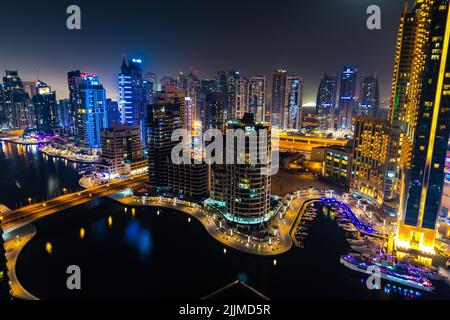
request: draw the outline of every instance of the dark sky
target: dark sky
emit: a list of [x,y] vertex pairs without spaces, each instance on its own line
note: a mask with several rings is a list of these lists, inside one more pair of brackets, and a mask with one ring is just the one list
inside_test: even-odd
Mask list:
[[[146,0],[106,1],[100,0],[78,1],[23,0],[19,1],[2,1],[0,16],[0,64],[18,70],[23,80],[35,79],[37,69],[41,79],[55,88],[60,99],[67,95],[66,72],[75,68],[88,72],[97,73],[105,86],[109,97],[117,98],[116,76],[119,71],[123,54],[143,58],[145,71],[155,71],[159,77],[169,74],[175,76],[180,71],[193,67],[202,78],[212,77],[217,70],[238,69],[243,75],[265,74],[270,80],[274,69],[285,67],[289,72],[302,75],[305,80],[305,103],[314,101],[320,78],[324,72],[338,72],[344,64],[356,65],[361,72],[379,74],[382,96],[388,96],[392,76],[396,31],[405,0],[198,0]],[[69,31],[66,27],[66,7],[71,4],[80,5],[82,13],[82,31]],[[382,13],[382,30],[371,31],[366,28],[366,8],[373,4],[380,5]]]

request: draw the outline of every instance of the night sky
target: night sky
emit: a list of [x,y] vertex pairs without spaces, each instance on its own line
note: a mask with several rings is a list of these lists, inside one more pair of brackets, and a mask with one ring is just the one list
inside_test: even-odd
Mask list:
[[[117,98],[116,76],[119,71],[123,54],[132,57],[141,57],[144,62],[144,71],[155,71],[159,77],[166,75],[176,76],[180,70],[188,71],[191,66],[202,79],[212,77],[216,71],[236,69],[246,76],[265,74],[270,82],[274,70],[280,67],[286,68],[289,72],[302,75],[305,79],[305,103],[314,102],[320,79],[324,72],[334,73],[341,70],[343,64],[356,65],[361,72],[379,74],[382,96],[388,96],[391,84],[396,32],[405,0],[194,0],[188,1],[184,0],[70,1],[25,0],[21,1],[2,1],[0,13],[0,64],[10,69],[17,69],[23,80],[34,80],[38,69],[40,78],[57,90],[58,98],[67,97],[67,71],[74,69],[98,74],[107,91],[108,97]],[[66,28],[66,7],[71,4],[80,5],[82,13],[82,30],[71,31]],[[382,30],[371,31],[366,28],[366,8],[373,4],[380,5],[382,12]]]

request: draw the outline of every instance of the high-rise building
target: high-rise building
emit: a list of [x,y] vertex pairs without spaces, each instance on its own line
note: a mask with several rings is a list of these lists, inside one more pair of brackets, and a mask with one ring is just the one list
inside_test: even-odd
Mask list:
[[277,126],[281,126],[281,118],[282,109],[285,104],[286,81],[287,79],[287,71],[282,69],[278,69],[273,76],[272,89],[272,101],[271,105],[272,111],[272,124]]
[[34,107],[36,118],[36,128],[38,132],[48,132],[57,127],[57,109],[58,111],[57,104],[56,95],[55,91],[52,91],[50,86],[43,82],[39,80],[36,85],[36,92],[32,99]]
[[111,99],[107,99],[106,102],[107,125],[107,128],[112,128],[114,124],[118,124],[121,123],[121,114],[119,108],[119,104],[118,102]]
[[70,106],[70,101],[67,99],[63,99],[58,101],[58,113],[57,111],[58,117],[58,125],[64,128],[68,128],[72,127],[71,111]]
[[148,72],[144,75],[143,80],[143,91],[144,99],[147,104],[152,104],[153,102],[153,97],[156,91],[158,91],[157,86],[157,79],[156,74],[151,72]]
[[34,127],[35,123],[35,115],[30,97],[25,91],[21,80],[17,71],[6,70],[6,74],[3,78],[4,94],[4,110],[7,126],[11,129],[22,129]]
[[352,174],[350,191],[357,196],[364,199],[369,203],[378,206],[382,206],[385,195],[385,172],[387,160],[389,133],[389,122],[383,119],[366,116],[355,117],[355,125],[353,147]]
[[108,177],[111,178],[124,174],[130,174],[134,164],[139,163],[143,166],[147,166],[146,160],[144,160],[140,135],[140,129],[139,125],[122,125],[119,123],[114,123],[111,128],[101,130],[101,138],[102,152],[100,158],[100,164],[99,166]]
[[7,262],[5,254],[5,251],[3,237],[3,231],[0,224],[0,300],[11,300],[11,289],[10,289],[8,273]]
[[292,129],[296,130],[301,129],[302,115],[303,91],[303,80],[300,76],[294,75],[288,75],[286,79],[286,83],[284,103],[282,106],[281,115],[281,127],[285,129]]
[[[251,139],[245,143],[245,150],[239,150],[237,144],[230,146],[226,146],[227,152],[234,149],[233,156],[233,164],[227,163],[226,167],[227,177],[227,194],[226,201],[227,203],[225,217],[231,223],[236,224],[238,228],[250,229],[253,227],[261,226],[271,218],[270,205],[271,179],[271,124],[263,122],[256,122],[253,114],[249,113],[245,113],[242,119],[231,121],[228,123],[227,130],[241,131],[246,135],[255,137],[257,146],[250,143]],[[239,164],[238,159],[241,156],[240,151],[250,156],[244,156],[244,163]],[[252,158],[257,161],[252,164]]]
[[218,71],[214,79],[215,80],[216,88],[215,92],[224,94],[228,95],[228,82],[227,77],[225,71]]
[[226,94],[220,93],[212,93],[207,95],[206,100],[206,105],[203,124],[203,127],[205,130],[210,129],[218,129],[222,131],[225,129],[226,123],[226,112],[227,98]]
[[337,83],[337,75],[329,75],[325,74],[320,83],[317,95],[316,108],[316,112],[318,120],[318,130],[333,130],[335,126],[335,109],[336,105]]
[[[171,154],[173,147],[178,143],[171,140],[172,133],[177,129],[182,128],[183,117],[185,106],[184,94],[182,90],[168,90],[170,91],[157,93],[155,97],[155,103],[148,106],[148,155],[149,177],[149,185],[154,189],[161,191],[169,191],[181,198],[200,199],[206,196],[208,183],[208,166],[204,163],[199,164],[195,163],[189,164],[174,164],[171,159]],[[194,123],[193,132],[196,131]],[[201,127],[198,132],[201,134]]]
[[94,74],[82,73],[78,70],[68,72],[69,97],[72,113],[75,139],[77,144],[81,147],[89,148],[93,149],[101,147],[100,130],[107,127],[106,100],[105,90],[99,80],[98,76]]
[[147,122],[148,142],[147,146],[148,152],[149,180],[149,184],[156,188],[169,188],[168,181],[168,166],[171,162],[171,152],[176,143],[171,141],[171,137],[174,130],[182,127],[182,114],[184,111],[184,96],[182,91],[174,90],[159,92],[155,95],[155,102],[147,107]]
[[178,90],[183,90],[186,102],[186,109],[185,107],[186,119],[185,117],[186,122],[185,126],[189,131],[192,127],[194,122],[201,120],[200,97],[200,88],[201,90],[200,82],[195,74],[191,69],[187,76],[182,73],[179,74],[178,85]]
[[249,88],[249,112],[254,114],[256,121],[265,121],[265,116],[266,108],[265,104],[266,100],[266,80],[265,76],[259,75],[254,76],[250,79]]
[[234,105],[232,107],[232,116],[234,119],[238,119],[242,118],[244,114],[248,111],[249,95],[249,83],[247,78],[241,78],[236,80],[236,84],[235,95]]
[[240,78],[240,72],[238,71],[229,71],[228,76],[227,84],[228,102],[227,116],[229,120],[235,118],[235,114],[237,95],[237,82]]
[[349,66],[344,66],[343,70],[341,74],[340,86],[339,107],[339,117],[338,128],[346,130],[352,130],[352,122],[353,112],[355,108],[356,104],[355,95],[356,97],[357,69]]
[[376,76],[369,76],[363,75],[361,78],[361,83],[359,95],[359,106],[358,111],[355,115],[377,116],[379,108],[379,91],[378,80]]
[[[398,73],[401,50],[412,50],[409,77],[406,87],[401,87],[394,83],[395,88],[392,114],[397,114],[396,108],[401,107],[397,103],[404,94],[402,90],[406,90],[406,105],[404,109],[404,120],[406,129],[402,134],[401,155],[405,158],[402,177],[398,234],[396,243],[398,248],[413,249],[428,253],[433,252],[436,236],[437,220],[443,189],[445,160],[450,130],[450,58],[449,54],[450,36],[450,5],[448,0],[424,0],[416,2],[412,15],[404,14],[402,18],[400,30],[405,29],[406,24],[414,22],[413,32],[414,41],[411,49],[410,42],[401,43],[397,52],[394,80],[399,83],[400,77]],[[415,22],[404,21],[410,18],[414,18]]]
[[119,94],[119,109],[121,113],[121,118],[122,124],[139,125],[141,128],[141,138],[145,147],[146,127],[145,122],[146,112],[145,108],[147,104],[148,89],[148,85],[144,86],[144,82],[141,65],[143,60],[139,59],[130,59],[127,64],[124,56],[122,63],[121,72],[118,76]]

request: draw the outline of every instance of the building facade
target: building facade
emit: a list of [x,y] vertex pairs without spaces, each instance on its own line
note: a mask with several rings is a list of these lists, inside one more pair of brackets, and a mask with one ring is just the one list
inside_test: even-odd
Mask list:
[[256,121],[265,121],[266,109],[265,102],[266,104],[266,80],[265,76],[260,75],[258,76],[254,76],[250,79],[249,88],[249,112],[254,114]]
[[380,207],[383,203],[385,195],[385,179],[387,159],[389,135],[389,122],[383,119],[365,116],[355,117],[355,124],[353,148],[352,175],[350,192],[368,202]]
[[52,91],[50,86],[45,83],[41,81],[38,81],[36,87],[36,93],[33,97],[32,101],[34,106],[36,121],[36,128],[38,132],[48,132],[57,127],[58,117],[57,111],[58,109],[57,104],[56,95],[55,91]]
[[377,116],[379,108],[379,89],[378,80],[376,76],[371,76],[363,75],[361,78],[361,82],[359,96],[359,100],[360,100],[358,109],[355,115]]
[[[112,127],[101,131],[101,137],[102,153],[100,157],[100,164],[99,166],[103,173],[109,178],[113,178],[125,174],[132,174],[128,171],[126,165],[131,165],[132,163],[143,162],[143,158],[142,145],[140,135],[140,129],[139,125],[132,126],[130,125],[122,125],[119,123],[114,123]],[[147,165],[146,160],[143,165]]]
[[356,93],[357,69],[349,66],[344,66],[343,70],[341,74],[340,84],[339,107],[339,115],[338,128],[346,130],[352,130],[352,122],[353,112],[355,108],[356,104],[356,99],[355,101]]
[[[226,167],[228,187],[227,186],[226,211],[225,218],[240,228],[249,229],[255,226],[261,226],[271,218],[270,207],[271,177],[271,124],[263,122],[256,123],[253,114],[246,113],[242,119],[233,121],[228,123],[227,130],[241,131],[244,135],[257,137],[257,147],[249,143],[249,139],[245,144],[245,163],[238,165],[238,151],[237,144],[226,147],[227,151],[234,150],[233,155],[233,164],[227,163]],[[252,153],[256,158],[256,163],[252,163]]]
[[333,130],[335,127],[335,109],[336,105],[337,83],[337,75],[329,75],[325,74],[320,83],[317,95],[316,108],[316,113],[318,121],[318,130]]
[[105,90],[99,80],[98,76],[94,74],[83,73],[77,70],[68,73],[69,96],[72,112],[72,120],[74,128],[75,139],[78,146],[93,149],[101,148],[101,140],[100,135],[101,129],[107,127],[106,100],[106,95]]
[[400,205],[399,226],[396,244],[398,248],[417,250],[426,253],[432,253],[434,249],[440,204],[443,191],[445,160],[450,130],[450,59],[449,55],[450,25],[449,2],[445,0],[425,0],[416,2],[413,12],[415,17],[414,40],[408,92],[406,93],[405,124],[405,129],[401,153],[407,156],[402,174]]

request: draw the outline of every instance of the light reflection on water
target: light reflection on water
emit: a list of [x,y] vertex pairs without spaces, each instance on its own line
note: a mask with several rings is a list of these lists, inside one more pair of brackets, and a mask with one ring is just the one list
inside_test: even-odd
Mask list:
[[139,254],[141,259],[147,258],[151,255],[153,247],[153,243],[150,230],[142,226],[139,221],[134,220],[129,222],[125,228],[124,233],[126,242],[134,248]]

